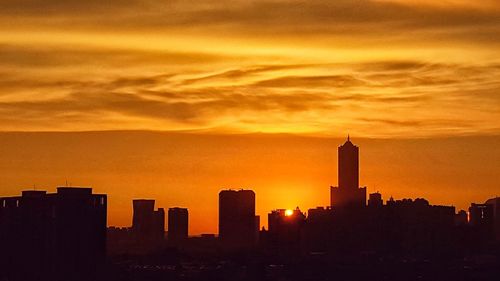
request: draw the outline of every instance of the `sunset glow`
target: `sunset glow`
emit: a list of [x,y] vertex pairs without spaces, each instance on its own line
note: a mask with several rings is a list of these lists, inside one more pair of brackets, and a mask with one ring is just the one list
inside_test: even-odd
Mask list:
[[464,210],[472,200],[484,200],[487,196],[500,194],[500,140],[500,3],[496,0],[450,0],[446,1],[388,0],[235,0],[163,1],[145,0],[74,1],[1,0],[0,5],[0,106],[0,180],[5,195],[18,194],[23,189],[42,188],[52,190],[66,182],[93,187],[97,192],[109,194],[109,225],[130,225],[132,198],[156,198],[158,207],[182,206],[190,209],[190,234],[216,233],[217,195],[222,188],[248,188],[256,191],[256,209],[264,227],[267,223],[266,213],[278,206],[300,207],[305,213],[309,207],[327,206],[329,187],[336,184],[336,150],[349,133],[359,144],[361,151],[360,184],[367,186],[369,193],[378,190],[386,196],[403,197],[425,196],[433,203],[454,205]]
[[499,133],[499,102],[500,77],[498,47],[500,9],[495,1],[416,1],[404,0],[382,1],[289,1],[277,0],[255,1],[200,1],[195,5],[178,1],[110,1],[105,6],[93,1],[44,1],[43,5],[34,0],[18,1],[8,0],[1,3],[0,24],[5,27],[0,33],[1,64],[0,129],[31,131],[49,130],[64,131],[139,129],[175,131],[196,130],[224,133],[242,132],[291,133],[338,136],[347,131],[362,137],[424,137]]

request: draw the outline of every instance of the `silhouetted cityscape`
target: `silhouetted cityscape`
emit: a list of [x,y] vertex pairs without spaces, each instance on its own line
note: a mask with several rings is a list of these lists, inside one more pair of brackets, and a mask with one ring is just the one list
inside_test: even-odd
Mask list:
[[[276,209],[268,212],[268,228],[260,226],[260,219],[255,210],[257,196],[253,190],[221,190],[219,194],[218,234],[188,235],[189,211],[182,207],[170,207],[167,212],[168,224],[165,230],[165,208],[155,208],[155,199],[136,199],[132,200],[133,218],[130,227],[107,227],[107,195],[93,194],[91,187],[58,187],[54,194],[36,190],[23,191],[21,196],[0,198],[0,280],[30,281],[35,280],[68,281],[117,280],[497,280],[500,273],[500,198],[487,199],[484,203],[471,203],[469,210],[457,210],[452,206],[431,205],[427,199],[395,199],[391,197],[384,202],[384,195],[378,192],[370,193],[367,200],[367,187],[359,187],[359,148],[348,139],[338,149],[338,186],[330,187],[330,206],[319,207],[303,211],[299,209]],[[215,194],[199,194],[198,196],[215,196]]]

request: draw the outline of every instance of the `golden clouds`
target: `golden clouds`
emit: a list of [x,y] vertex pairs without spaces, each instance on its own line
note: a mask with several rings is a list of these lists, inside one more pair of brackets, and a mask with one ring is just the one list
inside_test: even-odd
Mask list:
[[499,99],[495,94],[500,88],[498,41],[500,29],[499,10],[476,8],[494,4],[485,1],[483,6],[462,1],[452,1],[446,6],[422,5],[407,1],[370,1],[366,0],[314,1],[154,1],[150,0],[70,1],[7,0],[0,3],[0,23],[7,28],[0,32],[0,117],[0,130],[85,130],[120,129],[199,130],[253,132],[282,132],[328,134],[347,130],[364,136],[396,136],[402,134],[416,136],[486,133],[498,132]]

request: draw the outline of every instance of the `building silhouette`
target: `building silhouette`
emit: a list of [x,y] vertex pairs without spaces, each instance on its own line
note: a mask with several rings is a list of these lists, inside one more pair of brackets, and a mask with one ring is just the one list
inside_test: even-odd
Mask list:
[[382,195],[378,192],[374,193],[371,193],[369,196],[368,202],[368,206],[373,208],[374,207],[382,207],[383,205]]
[[[366,203],[366,188],[359,188],[359,149],[349,139],[339,147],[339,186],[330,188],[331,206],[311,208],[304,214],[298,207],[294,210],[276,209],[268,213],[268,229],[260,230],[260,217],[255,214],[255,193],[251,190],[222,190],[219,194],[219,235],[210,234],[188,237],[189,209],[176,207],[168,209],[168,243],[165,243],[165,214],[162,208],[155,210],[155,200],[143,199],[133,200],[132,227],[106,227],[107,195],[92,194],[92,188],[74,187],[59,187],[56,194],[33,190],[22,192],[21,196],[0,198],[0,281],[192,280],[496,280],[500,273],[500,198],[491,198],[480,204],[471,204],[468,213],[462,210],[455,214],[455,207],[433,205],[423,198],[397,200],[391,197],[385,203],[380,192],[371,193]],[[106,261],[106,246],[109,255]]]
[[184,242],[188,237],[188,208],[180,208],[176,207],[174,208],[169,208],[168,213],[168,240],[170,244],[178,245]]
[[494,236],[495,240],[500,241],[500,197],[496,197],[494,198],[489,199],[484,203],[491,206],[492,206],[493,212],[493,228]]
[[477,239],[481,241],[490,241],[494,239],[495,235],[494,230],[495,230],[494,226],[495,222],[494,213],[494,205],[490,204],[480,204],[472,203],[469,209],[469,223],[474,229],[474,230],[477,235]]
[[132,227],[120,227],[110,226],[107,230],[107,248],[108,254],[112,256],[123,255],[146,255],[159,252],[163,250],[165,246],[165,213],[163,208],[159,208],[155,211],[155,200],[149,199],[136,199],[132,201],[133,208]]
[[465,210],[461,210],[455,214],[455,225],[458,226],[464,226],[468,225],[468,215],[466,211]]
[[135,199],[133,202],[133,210],[132,233],[139,252],[148,252],[156,249],[164,243],[165,229],[165,213],[163,208],[155,209],[155,200],[149,199]]
[[345,208],[362,207],[366,205],[366,187],[359,188],[359,148],[353,144],[348,136],[346,142],[338,148],[338,187],[331,187],[330,202],[331,207],[338,208]]
[[219,194],[219,237],[223,247],[227,250],[247,250],[256,246],[258,229],[257,220],[255,213],[255,193],[251,190],[222,190]]
[[97,280],[105,264],[106,246],[107,200],[106,195],[100,194],[92,194],[92,188],[74,187],[57,187],[57,193],[49,194],[44,191],[23,191],[21,196],[0,198],[0,240],[2,252],[0,256],[0,275],[2,280],[21,280],[25,281],[38,280],[72,281]]
[[296,255],[300,253],[302,231],[306,218],[305,214],[301,212],[298,207],[294,210],[277,209],[268,214],[268,222],[267,243],[271,250],[280,255]]
[[367,206],[366,201],[366,188],[359,188],[359,149],[348,139],[339,149],[339,187],[331,189],[331,206],[326,208],[320,207],[308,210],[307,217],[297,210],[293,212],[294,216],[287,216],[285,210],[275,210],[268,215],[269,229],[262,234],[266,239],[266,246],[270,251],[279,255],[283,253],[289,257],[297,254],[322,253],[339,257],[357,255],[368,252],[383,254],[400,255],[405,253],[416,256],[421,255],[450,253],[453,241],[453,229],[455,225],[455,208],[451,206],[440,206],[432,205],[426,200],[421,198],[396,200],[392,198],[384,204],[381,193],[377,192],[370,194]]

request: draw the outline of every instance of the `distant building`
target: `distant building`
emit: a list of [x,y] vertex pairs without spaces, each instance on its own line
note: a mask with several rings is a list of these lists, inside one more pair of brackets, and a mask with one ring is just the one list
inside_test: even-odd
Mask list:
[[371,207],[382,207],[383,205],[382,195],[378,192],[374,193],[372,193],[369,195],[368,206]]
[[493,228],[496,241],[500,241],[500,197],[497,197],[489,199],[484,203],[492,206],[493,212]]
[[493,226],[494,216],[494,210],[492,205],[490,204],[480,204],[472,203],[470,208],[469,209],[470,219],[469,223],[473,226],[486,226],[491,227]]
[[255,233],[256,245],[259,241],[258,242],[260,235],[260,216],[256,215],[255,218],[255,226],[254,224]]
[[110,226],[107,230],[107,255],[111,257],[121,255],[134,254],[135,247],[135,243],[134,236],[130,227],[120,227]]
[[107,244],[108,254],[112,256],[117,255],[141,255],[154,253],[164,249],[165,243],[165,213],[163,208],[159,208],[155,211],[155,200],[149,199],[135,199],[133,202],[133,215],[131,227],[110,227],[106,230],[108,235]]
[[401,250],[404,253],[419,254],[424,254],[443,252],[449,251],[453,246],[452,244],[453,230],[455,226],[455,207],[449,206],[431,205],[426,199],[420,198],[413,199],[392,200],[388,201],[384,215],[387,228],[391,229],[390,232],[384,232],[383,238],[388,239],[387,243],[392,246],[397,245],[397,249]]
[[182,243],[184,241],[188,238],[188,209],[184,208],[179,208],[169,208],[168,213],[168,239],[169,243],[176,244]]
[[362,207],[366,206],[366,187],[360,188],[359,185],[359,148],[352,143],[348,137],[346,142],[338,148],[338,187],[331,187],[331,206],[335,208],[343,208]]
[[469,209],[469,224],[475,228],[476,232],[480,235],[480,239],[493,240],[495,235],[494,230],[495,217],[494,219],[494,205],[490,204],[478,204],[472,203]]
[[26,280],[85,281],[96,280],[105,262],[106,248],[106,224],[107,200],[106,195],[98,194],[92,194],[92,188],[70,187],[59,187],[56,194],[48,194],[44,191],[24,191],[21,196],[0,198],[0,247],[2,251],[0,259],[0,279],[11,280]]
[[468,215],[466,211],[462,210],[461,210],[456,214],[455,215],[455,225],[458,226],[464,226],[468,224]]
[[257,240],[257,229],[255,211],[255,193],[251,190],[224,190],[219,193],[219,237],[224,248],[228,250],[245,250],[255,247]]
[[300,250],[303,226],[306,218],[305,214],[301,212],[298,207],[294,210],[277,209],[268,214],[268,223],[267,242],[270,248],[281,254],[287,255],[292,254],[298,254]]
[[155,205],[155,200],[145,199],[134,199],[133,202],[133,215],[132,230],[137,240],[147,242],[152,242],[156,243],[164,239],[165,229],[165,213],[163,208],[159,208],[158,210],[154,211]]
[[335,212],[329,207],[317,207],[313,209],[309,209],[307,213],[307,217],[305,225],[305,229],[303,243],[305,249],[309,252],[319,253],[322,252],[326,252],[328,247],[329,242],[332,240],[332,234],[334,233],[331,228],[335,223]]
[[190,236],[187,240],[183,245],[183,250],[187,253],[192,256],[199,256],[214,255],[220,252],[220,241],[215,234],[202,234],[198,236]]

